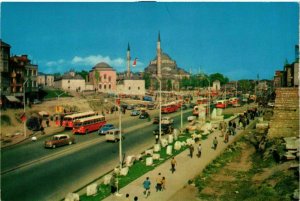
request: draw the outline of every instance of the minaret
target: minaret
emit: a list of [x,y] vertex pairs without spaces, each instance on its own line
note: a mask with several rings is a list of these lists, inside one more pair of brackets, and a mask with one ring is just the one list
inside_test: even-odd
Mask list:
[[127,78],[130,78],[130,58],[131,60],[130,55],[130,47],[128,42],[127,55]]
[[157,75],[160,79],[161,77],[161,52],[160,37],[160,31],[158,34],[157,49]]

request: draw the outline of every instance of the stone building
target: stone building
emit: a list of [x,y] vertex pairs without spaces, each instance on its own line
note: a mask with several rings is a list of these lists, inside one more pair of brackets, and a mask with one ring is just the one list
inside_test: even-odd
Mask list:
[[89,73],[89,82],[93,85],[95,90],[101,92],[105,92],[110,93],[115,91],[116,89],[116,71],[110,66],[106,63],[105,62],[101,62],[101,63],[96,64]]
[[68,91],[75,91],[79,92],[80,91],[85,90],[85,79],[83,78],[79,75],[75,75],[75,72],[71,71],[72,72],[67,73],[60,77],[54,80],[54,87],[57,88]]
[[[160,32],[158,35],[157,48],[156,52],[157,54],[156,56],[145,69],[145,73],[147,73],[150,75],[156,75],[162,82],[162,89],[165,90],[172,88],[174,90],[180,89],[179,88],[179,84],[180,80],[184,77],[190,77],[189,73],[184,70],[183,69],[178,67],[176,61],[171,58],[168,54],[163,52],[161,48],[161,43]],[[154,88],[154,83],[156,83],[156,79],[152,77],[151,84],[152,88]]]
[[127,54],[127,70],[126,74],[119,74],[118,78],[117,87],[116,93],[119,94],[133,95],[140,96],[144,96],[145,94],[145,80],[144,80],[140,78],[142,77],[137,74],[131,73],[130,68],[131,57],[130,56],[130,47],[128,43]]
[[51,87],[54,86],[54,76],[49,74],[39,73],[38,78],[38,84],[42,86],[47,86]]

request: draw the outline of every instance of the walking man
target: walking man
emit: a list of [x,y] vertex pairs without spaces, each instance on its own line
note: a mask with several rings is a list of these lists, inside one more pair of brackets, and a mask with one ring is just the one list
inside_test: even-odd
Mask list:
[[198,154],[197,155],[199,159],[201,156],[202,147],[200,141],[197,148],[198,152]]
[[192,144],[189,146],[190,154],[191,159],[193,157],[194,147]]
[[159,173],[157,178],[156,181],[156,192],[161,191],[162,185],[161,187],[161,182],[162,178],[161,177],[161,173]]
[[213,149],[215,149],[216,150],[218,142],[217,138],[216,136],[213,140]]
[[227,131],[225,134],[224,142],[227,143],[228,143],[229,139],[229,132],[231,131]]
[[176,169],[175,168],[175,167],[177,163],[174,157],[172,157],[171,163],[171,167],[172,175],[174,173]]
[[159,140],[159,135],[157,134],[155,134],[155,139],[157,145]]
[[148,176],[144,182],[143,181],[143,186],[145,190],[144,193],[145,197],[147,198],[150,194],[150,187],[151,183],[149,179],[149,178]]

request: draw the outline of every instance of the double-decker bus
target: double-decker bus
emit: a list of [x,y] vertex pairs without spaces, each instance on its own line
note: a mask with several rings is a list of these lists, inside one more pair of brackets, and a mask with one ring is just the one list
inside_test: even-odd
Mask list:
[[90,112],[85,112],[73,114],[64,116],[63,123],[62,121],[62,126],[64,126],[66,128],[73,128],[74,121],[79,119],[88,117],[93,116],[96,114],[94,111],[88,111]]
[[161,106],[161,112],[164,114],[175,112],[178,110],[178,105],[174,103],[168,103],[170,104],[165,104]]
[[106,124],[106,121],[104,116],[102,115],[94,115],[96,116],[92,116],[75,120],[74,122],[74,126],[72,131],[74,135],[75,134],[77,133],[80,134],[87,134],[90,132],[98,130],[104,125]]

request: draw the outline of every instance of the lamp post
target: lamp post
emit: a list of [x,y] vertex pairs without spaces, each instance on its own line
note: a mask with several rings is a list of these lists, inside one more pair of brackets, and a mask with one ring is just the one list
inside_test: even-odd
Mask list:
[[[121,120],[122,122],[121,113],[121,109],[120,105],[110,102],[112,104],[118,108],[119,112],[119,167],[121,171],[122,167],[122,130],[121,132],[122,127]],[[107,103],[109,101],[106,99],[103,101]]]
[[[26,79],[23,84],[23,98],[24,112],[25,117],[26,115],[26,107],[25,109],[26,104],[25,103],[26,99],[25,95],[26,95],[25,85],[28,81],[28,79]],[[24,136],[26,139],[26,121],[24,121]]]
[[201,77],[206,79],[207,80],[209,84],[208,88],[209,92],[208,99],[208,119],[210,119],[210,104],[211,100],[210,96],[211,96],[210,81],[208,78],[202,75]]
[[162,117],[161,112],[161,100],[162,102],[161,97],[161,80],[156,76],[154,76],[157,80],[159,83],[159,94],[160,98],[159,103],[159,140],[161,140],[161,115]]

